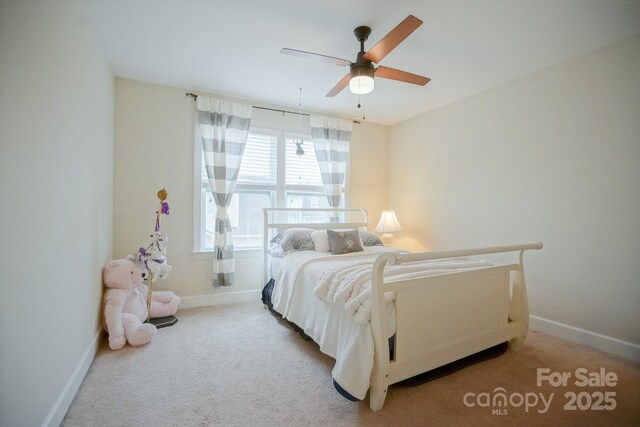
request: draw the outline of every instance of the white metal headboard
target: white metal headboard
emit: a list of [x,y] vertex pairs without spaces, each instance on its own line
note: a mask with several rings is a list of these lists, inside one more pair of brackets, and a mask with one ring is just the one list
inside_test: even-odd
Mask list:
[[[368,221],[368,212],[363,208],[345,209],[323,208],[263,208],[264,227],[263,228],[263,278],[265,282],[269,279],[268,264],[268,250],[270,237],[269,231],[273,229],[278,233],[290,228],[308,228],[322,230],[322,229],[343,228],[366,228]],[[293,213],[325,213],[328,217],[332,216],[338,221],[334,222],[290,222],[281,220],[283,215],[286,219],[287,214]],[[354,214],[362,218],[354,221],[350,216]]]

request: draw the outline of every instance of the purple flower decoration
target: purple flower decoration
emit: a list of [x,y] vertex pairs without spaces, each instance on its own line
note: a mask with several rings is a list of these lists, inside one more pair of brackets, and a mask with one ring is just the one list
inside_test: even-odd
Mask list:
[[162,202],[161,207],[161,213],[165,215],[169,215],[169,210],[170,208],[168,203],[166,202]]

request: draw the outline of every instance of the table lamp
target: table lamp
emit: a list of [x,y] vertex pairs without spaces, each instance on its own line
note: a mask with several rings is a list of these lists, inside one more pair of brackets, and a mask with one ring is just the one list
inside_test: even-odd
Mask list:
[[384,210],[381,215],[380,221],[374,230],[382,234],[382,240],[385,246],[389,246],[394,238],[393,233],[404,231],[399,223],[394,210]]

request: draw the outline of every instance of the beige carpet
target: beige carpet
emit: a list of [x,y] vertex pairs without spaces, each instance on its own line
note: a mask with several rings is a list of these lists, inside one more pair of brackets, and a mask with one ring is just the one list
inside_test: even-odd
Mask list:
[[[314,343],[305,341],[281,320],[275,319],[259,302],[183,310],[178,313],[179,322],[174,326],[160,330],[153,342],[142,347],[112,351],[103,343],[63,422],[64,426],[329,426],[477,425],[640,426],[640,365],[540,333],[530,332],[525,348],[517,353],[508,351],[499,357],[473,365],[443,377],[415,385],[391,386],[383,410],[377,413],[370,412],[367,402],[352,403],[339,396],[331,384],[332,359],[322,354]],[[517,405],[519,393],[543,393],[546,400],[554,393],[548,412],[540,414],[533,408],[506,406],[507,415],[492,415],[492,407],[466,407],[463,401],[464,394],[490,392],[502,386]],[[602,367],[616,374],[619,379],[615,387],[577,387],[572,385],[575,378],[569,380],[569,387],[536,386],[536,368],[574,372],[578,367],[597,372]],[[611,411],[582,410],[568,411],[563,409],[568,391],[583,392],[615,392],[615,409]]]

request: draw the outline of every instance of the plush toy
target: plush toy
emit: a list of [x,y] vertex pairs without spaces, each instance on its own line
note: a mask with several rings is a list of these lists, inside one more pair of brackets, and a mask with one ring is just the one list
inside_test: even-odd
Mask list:
[[[143,270],[134,262],[124,259],[110,261],[103,270],[103,281],[106,288],[103,299],[105,328],[109,335],[109,345],[112,350],[122,349],[126,343],[135,346],[146,344],[155,336],[157,330],[155,326],[144,322],[148,314],[146,301],[147,287],[143,282]],[[174,315],[181,299],[171,291],[154,291],[151,295],[151,318]]]
[[145,251],[145,255],[148,255],[141,260],[146,268],[152,275],[151,281],[154,282],[159,279],[164,280],[172,270],[172,266],[167,264],[166,255],[166,248],[167,236],[159,232],[155,232],[153,236],[154,237],[152,245]]

